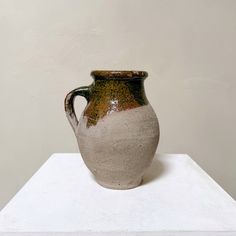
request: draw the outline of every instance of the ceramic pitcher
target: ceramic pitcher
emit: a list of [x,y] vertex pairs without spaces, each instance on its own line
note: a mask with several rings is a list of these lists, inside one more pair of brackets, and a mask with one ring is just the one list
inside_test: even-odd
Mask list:
[[[148,76],[147,72],[141,71],[92,71],[93,83],[89,86],[80,87],[75,89],[68,94],[65,99],[65,109],[67,117],[74,131],[84,163],[93,174],[97,182],[104,187],[115,189],[127,189],[136,187],[142,182],[142,178],[146,170],[152,162],[159,140],[159,127],[158,120],[154,111],[147,99],[144,87],[144,79]],[[74,108],[74,100],[76,96],[83,96],[87,100],[87,104],[79,120],[77,119]]]

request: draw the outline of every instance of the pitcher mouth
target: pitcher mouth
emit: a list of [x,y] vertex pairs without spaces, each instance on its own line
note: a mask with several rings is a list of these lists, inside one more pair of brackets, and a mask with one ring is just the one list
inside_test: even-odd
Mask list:
[[145,71],[136,71],[130,70],[132,71],[119,70],[121,71],[115,70],[95,70],[91,72],[91,76],[96,79],[145,79],[148,75],[149,74]]

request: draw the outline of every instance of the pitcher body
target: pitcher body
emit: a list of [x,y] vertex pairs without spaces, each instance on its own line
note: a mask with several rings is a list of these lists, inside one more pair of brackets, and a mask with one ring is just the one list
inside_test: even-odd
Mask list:
[[[86,165],[93,174],[97,182],[104,187],[116,189],[127,189],[135,187],[141,183],[144,173],[151,163],[157,147],[159,139],[159,126],[157,117],[146,97],[144,87],[144,80],[147,76],[147,73],[142,71],[93,71],[91,74],[94,79],[92,85],[76,89],[67,95],[65,102],[65,107],[68,118],[71,124],[76,136],[82,157]],[[78,122],[74,111],[73,102],[76,95],[84,96],[87,100],[87,105]]]

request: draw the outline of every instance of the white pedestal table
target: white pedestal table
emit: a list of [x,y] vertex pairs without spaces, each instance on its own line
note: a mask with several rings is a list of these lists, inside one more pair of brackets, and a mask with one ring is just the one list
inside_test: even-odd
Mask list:
[[112,236],[117,235],[174,236],[236,236],[236,204],[234,200],[197,165],[187,154],[170,154],[156,155],[152,165],[145,175],[143,183],[140,187],[128,190],[113,190],[104,188],[97,184],[83,162],[80,154],[53,154],[6,206],[0,213],[0,236],[11,235],[77,235],[81,236],[102,235]]

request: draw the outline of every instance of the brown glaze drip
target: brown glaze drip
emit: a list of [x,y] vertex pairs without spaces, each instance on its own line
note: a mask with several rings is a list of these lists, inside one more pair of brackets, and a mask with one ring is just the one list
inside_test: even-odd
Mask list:
[[[86,116],[88,120],[87,121],[87,127],[90,127],[92,125],[96,125],[99,119],[114,112],[124,111],[124,110],[136,108],[148,103],[145,96],[141,96],[141,100],[135,97],[135,93],[132,93],[130,86],[128,81],[108,80],[109,81],[99,80],[92,85],[91,92],[91,98],[89,103],[84,112],[84,116]],[[138,82],[135,82],[134,86]],[[137,84],[142,84],[141,82]],[[142,92],[142,90],[139,91]]]

